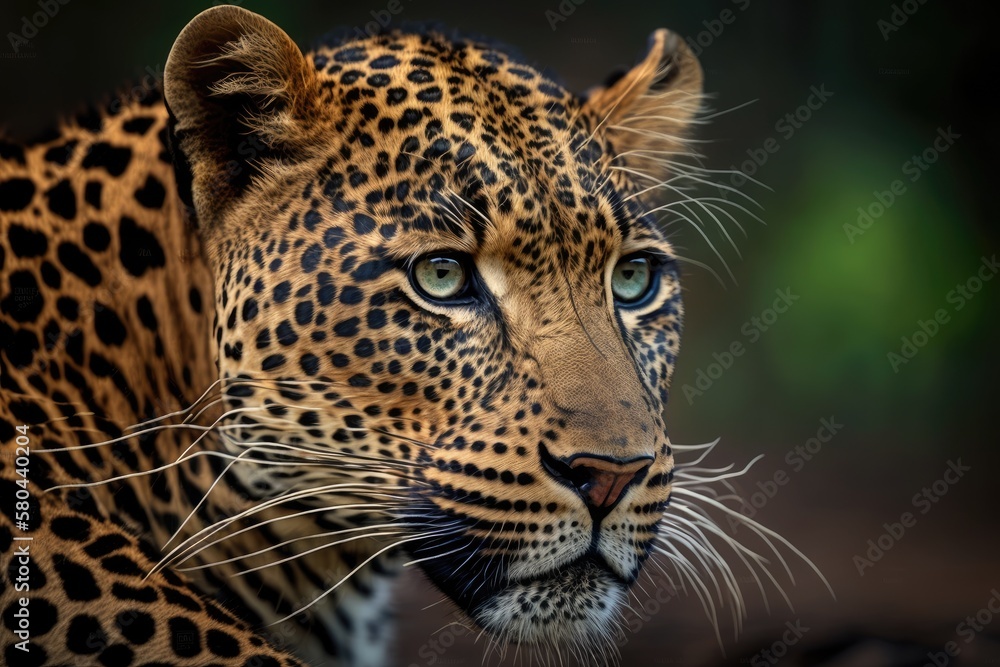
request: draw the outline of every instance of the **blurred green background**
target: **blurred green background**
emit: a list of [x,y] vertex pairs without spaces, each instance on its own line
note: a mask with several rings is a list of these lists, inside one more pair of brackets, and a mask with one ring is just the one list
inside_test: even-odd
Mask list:
[[[783,469],[790,478],[754,517],[787,535],[823,568],[838,595],[835,603],[801,567],[801,587],[791,592],[795,613],[776,605],[771,616],[757,614],[723,659],[695,600],[670,601],[622,649],[627,664],[697,664],[734,662],[772,643],[786,620],[801,618],[811,629],[809,643],[834,641],[853,632],[922,640],[929,649],[955,637],[955,625],[981,608],[1000,581],[996,428],[997,312],[1000,280],[989,281],[959,310],[951,291],[968,281],[999,248],[993,192],[998,141],[994,103],[996,51],[978,5],[938,2],[815,2],[744,0],[711,2],[565,1],[466,3],[400,0],[403,10],[394,21],[434,19],[512,44],[529,60],[559,74],[570,88],[581,92],[639,56],[652,29],[667,26],[697,44],[715,110],[733,109],[698,130],[706,168],[737,168],[756,155],[755,175],[767,188],[748,183],[739,189],[758,201],[763,224],[736,212],[745,234],[722,215],[739,252],[709,219],[703,236],[684,223],[669,227],[682,255],[710,266],[723,280],[692,264],[685,270],[686,328],[667,417],[675,443],[696,443],[722,439],[710,462],[743,464],[761,452],[767,456],[738,484],[749,495]],[[120,3],[69,1],[15,58],[7,36],[0,44],[0,115],[12,136],[25,138],[45,127],[58,110],[70,110],[150,71],[160,72],[175,34],[209,2]],[[451,617],[446,604],[419,611],[438,597],[412,576],[400,600],[399,664],[478,664],[479,650],[467,636],[442,653],[427,652],[428,641]],[[305,47],[334,26],[363,26],[389,3],[370,0],[359,2],[242,3],[276,22]],[[851,560],[912,505],[911,496],[938,479],[957,458],[972,469],[864,577]],[[908,362],[893,369],[888,357],[941,308],[949,317]],[[822,417],[844,426],[800,471],[784,457],[816,434]],[[986,664],[1000,628],[997,618],[951,664]],[[6,0],[0,7],[1,32],[20,32],[23,17],[39,11],[36,1]],[[869,209],[898,178],[906,189],[858,236],[858,208]],[[923,154],[947,127],[960,136],[913,180],[913,156]],[[779,288],[798,296],[793,306],[755,334],[753,316],[765,318]],[[790,132],[786,114],[802,113],[813,86],[833,93]],[[711,365],[738,340],[746,350],[722,372]],[[700,396],[692,393],[702,373],[718,376]]]

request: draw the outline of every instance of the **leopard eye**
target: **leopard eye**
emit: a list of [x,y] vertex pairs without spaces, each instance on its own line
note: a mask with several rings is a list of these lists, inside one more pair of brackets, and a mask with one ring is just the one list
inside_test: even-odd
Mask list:
[[418,259],[414,264],[411,270],[410,279],[418,293],[431,300],[438,301],[450,300],[463,295],[468,285],[470,273],[461,259],[454,256],[430,254]]
[[619,304],[632,305],[638,303],[651,291],[653,271],[649,257],[641,254],[633,254],[620,259],[613,270],[611,278],[611,286],[614,297]]

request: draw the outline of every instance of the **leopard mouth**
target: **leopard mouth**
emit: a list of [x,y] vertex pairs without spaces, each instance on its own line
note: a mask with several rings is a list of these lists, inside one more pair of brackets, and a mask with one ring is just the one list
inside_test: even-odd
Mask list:
[[516,578],[510,575],[501,558],[480,555],[472,548],[451,553],[445,558],[435,558],[429,550],[418,548],[410,552],[421,561],[421,567],[435,585],[478,625],[502,642],[535,645],[556,643],[571,646],[610,644],[611,632],[627,594],[629,583],[614,571],[595,549],[589,550],[571,562],[545,572]]
[[555,584],[559,580],[567,576],[576,576],[583,577],[600,575],[605,576],[624,587],[628,587],[628,582],[615,572],[593,546],[591,550],[571,562],[544,573],[536,575],[532,575],[509,579],[508,584],[512,586],[516,585],[521,586]]

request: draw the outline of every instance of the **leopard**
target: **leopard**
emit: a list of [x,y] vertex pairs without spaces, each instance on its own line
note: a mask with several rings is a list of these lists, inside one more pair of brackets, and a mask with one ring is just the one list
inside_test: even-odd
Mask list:
[[[678,258],[659,217],[677,192],[674,156],[686,154],[703,106],[703,72],[685,41],[666,29],[655,30],[639,62],[580,94],[497,43],[430,25],[328,37],[305,52],[277,25],[248,10],[223,4],[200,13],[178,34],[158,83],[70,117],[34,141],[0,141],[0,385],[0,497],[0,605],[4,618],[3,660],[10,665],[383,665],[392,663],[394,581],[414,564],[467,621],[499,645],[532,647],[569,664],[613,663],[621,615],[648,559],[664,553],[687,578],[691,564],[715,553],[682,486],[663,414],[679,348],[683,314]],[[693,524],[670,520],[670,511],[693,516]],[[679,553],[700,538],[688,561]]]

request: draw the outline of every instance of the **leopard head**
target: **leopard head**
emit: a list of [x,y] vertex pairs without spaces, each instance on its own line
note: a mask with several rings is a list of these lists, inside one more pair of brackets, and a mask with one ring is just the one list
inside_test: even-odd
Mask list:
[[219,371],[230,425],[223,442],[234,451],[299,465],[234,467],[260,498],[292,493],[321,507],[370,502],[371,511],[352,510],[355,522],[395,523],[404,535],[387,546],[404,550],[450,598],[480,625],[506,641],[594,646],[607,634],[651,550],[672,491],[673,454],[662,414],[679,342],[682,312],[676,257],[654,215],[665,201],[670,156],[685,151],[685,134],[701,102],[701,70],[683,41],[665,30],[656,31],[639,65],[580,96],[493,45],[435,32],[396,32],[324,45],[305,53],[276,25],[243,9],[222,6],[199,15],[179,36],[164,71],[180,190],[192,209],[214,266]]

